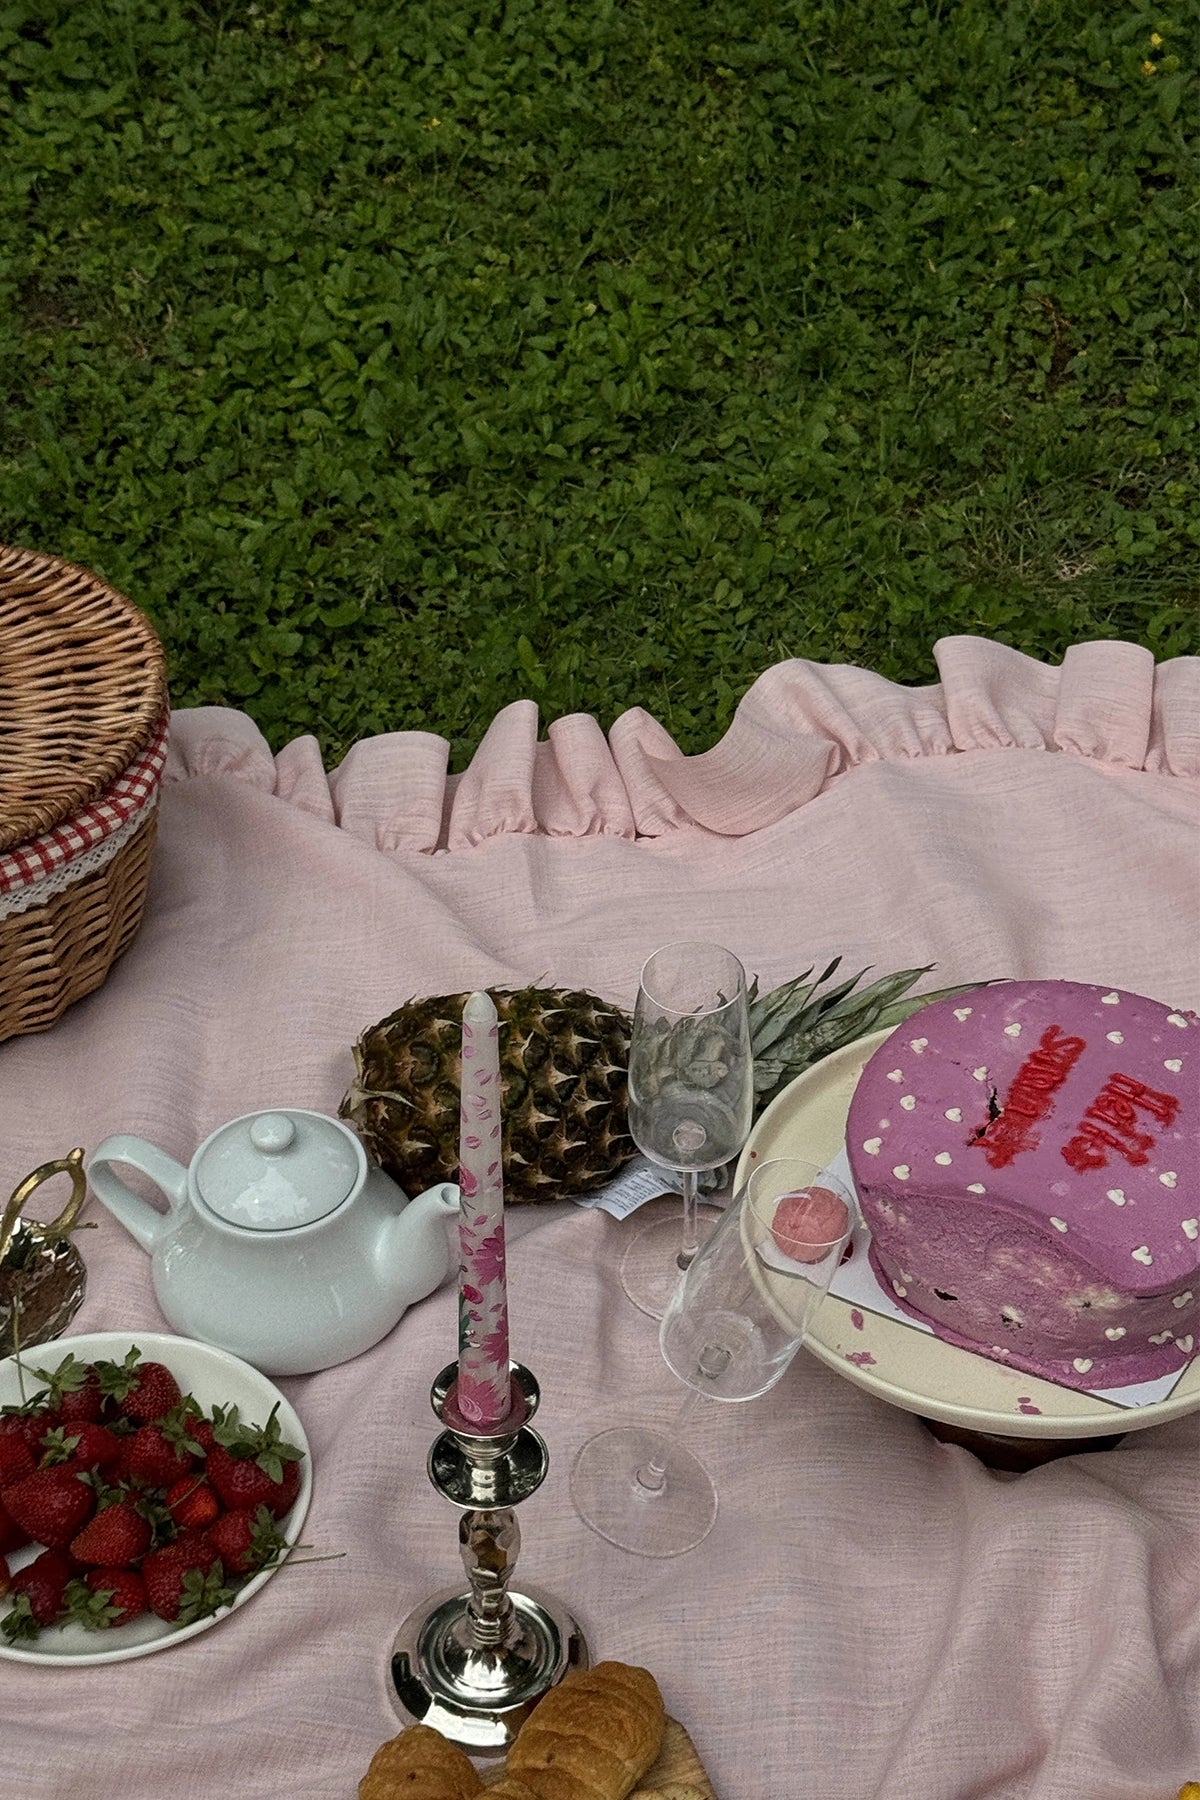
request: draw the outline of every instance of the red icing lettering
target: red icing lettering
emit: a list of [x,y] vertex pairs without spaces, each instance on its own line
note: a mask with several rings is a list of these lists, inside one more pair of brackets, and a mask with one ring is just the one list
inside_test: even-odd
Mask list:
[[1058,1026],[1051,1024],[1043,1033],[1037,1047],[1022,1064],[1014,1078],[999,1114],[973,1141],[983,1148],[987,1163],[994,1168],[1005,1168],[1019,1155],[1036,1147],[1040,1140],[1039,1134],[1031,1128],[1053,1111],[1053,1095],[1063,1083],[1086,1046],[1084,1039],[1064,1034]]
[[1121,1074],[1115,1074],[1110,1078],[1105,1091],[1144,1109],[1166,1127],[1172,1126],[1178,1114],[1179,1104],[1177,1097],[1151,1089],[1143,1083]]
[[1144,1165],[1155,1142],[1155,1136],[1137,1128],[1139,1108],[1163,1125],[1170,1128],[1178,1114],[1179,1103],[1176,1097],[1152,1089],[1131,1077],[1118,1073],[1109,1077],[1097,1097],[1086,1110],[1076,1134],[1063,1146],[1062,1154],[1068,1165],[1080,1172],[1108,1166],[1107,1150],[1114,1150],[1133,1166]]

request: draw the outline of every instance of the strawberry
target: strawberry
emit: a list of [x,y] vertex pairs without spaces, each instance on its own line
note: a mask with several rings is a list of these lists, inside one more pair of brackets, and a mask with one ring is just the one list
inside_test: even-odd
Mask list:
[[89,1519],[95,1508],[95,1496],[78,1471],[67,1465],[38,1469],[5,1491],[4,1504],[13,1521],[27,1532],[31,1539],[51,1549],[64,1549]]
[[135,1563],[149,1548],[152,1535],[150,1524],[131,1500],[121,1499],[100,1509],[70,1541],[70,1553],[80,1564],[118,1568],[127,1567]]
[[91,1629],[111,1629],[125,1624],[147,1612],[145,1583],[138,1571],[130,1568],[90,1568],[82,1581],[72,1582],[68,1589],[70,1617]]
[[37,1465],[37,1458],[23,1436],[15,1433],[10,1433],[0,1437],[0,1490],[29,1474]]
[[190,1428],[190,1435],[198,1443],[203,1454],[207,1456],[212,1447],[215,1440],[215,1431],[213,1419],[199,1417],[191,1419]]
[[35,1376],[48,1384],[49,1402],[59,1413],[63,1422],[84,1421],[98,1422],[103,1418],[106,1407],[106,1398],[100,1384],[99,1374],[94,1365],[79,1362],[72,1353],[53,1371],[38,1369],[34,1371]]
[[0,1415],[0,1437],[14,1436],[20,1438],[36,1455],[40,1453],[40,1442],[44,1433],[58,1425],[59,1421],[56,1411],[36,1401],[19,1408],[15,1408]]
[[206,1532],[206,1541],[217,1550],[227,1573],[240,1578],[277,1563],[288,1549],[287,1541],[276,1528],[272,1514],[265,1505],[254,1510],[240,1509],[223,1514]]
[[65,1617],[68,1609],[66,1589],[73,1572],[69,1556],[62,1549],[51,1548],[46,1550],[13,1577],[10,1591],[17,1596],[14,1605],[0,1622],[0,1630],[11,1644],[35,1636],[40,1628],[58,1623]]
[[12,1519],[1,1497],[0,1499],[0,1553],[6,1553],[23,1547],[30,1542],[30,1535]]
[[109,1467],[122,1455],[122,1440],[101,1424],[88,1420],[63,1424],[46,1433],[42,1441],[42,1467],[68,1462],[78,1468]]
[[221,1560],[218,1552],[199,1536],[188,1535],[145,1555],[141,1567],[149,1609],[165,1621],[185,1624],[217,1612],[232,1601],[234,1591],[224,1586]]
[[206,1463],[207,1476],[227,1510],[253,1510],[262,1504],[278,1519],[290,1509],[299,1491],[301,1450],[283,1441],[276,1418],[277,1406],[272,1408],[265,1427],[246,1427],[239,1422],[236,1405],[215,1425],[215,1441]]
[[201,1476],[190,1474],[173,1483],[167,1490],[164,1497],[164,1505],[181,1530],[188,1531],[201,1530],[215,1521],[221,1509],[217,1497]]
[[142,1425],[161,1419],[180,1403],[182,1395],[178,1382],[165,1365],[154,1361],[141,1361],[140,1351],[133,1345],[122,1363],[102,1362],[96,1365],[100,1387],[103,1393],[114,1401],[119,1415]]
[[155,1422],[143,1424],[133,1436],[123,1462],[131,1479],[149,1486],[166,1487],[189,1473],[194,1457],[201,1454],[199,1445],[190,1434],[190,1420],[178,1409]]

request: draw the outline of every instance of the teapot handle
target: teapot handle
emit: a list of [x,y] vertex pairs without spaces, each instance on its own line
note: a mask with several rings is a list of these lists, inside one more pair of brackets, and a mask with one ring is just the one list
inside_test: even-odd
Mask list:
[[172,1214],[186,1204],[188,1188],[188,1171],[166,1153],[150,1143],[135,1136],[117,1135],[106,1139],[97,1147],[87,1165],[88,1178],[96,1195],[147,1252],[153,1252],[163,1225],[163,1215],[132,1192],[110,1166],[112,1162],[125,1163],[148,1176],[165,1194]]

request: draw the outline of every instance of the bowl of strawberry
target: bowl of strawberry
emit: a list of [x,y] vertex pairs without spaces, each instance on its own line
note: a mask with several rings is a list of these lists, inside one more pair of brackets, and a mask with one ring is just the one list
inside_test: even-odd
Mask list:
[[205,1629],[251,1598],[286,1560],[298,1537],[311,1497],[311,1468],[306,1435],[292,1406],[264,1375],[226,1351],[184,1338],[148,1333],[102,1333],[53,1341],[0,1362],[0,1657],[43,1663],[90,1663],[126,1659],[168,1647]]

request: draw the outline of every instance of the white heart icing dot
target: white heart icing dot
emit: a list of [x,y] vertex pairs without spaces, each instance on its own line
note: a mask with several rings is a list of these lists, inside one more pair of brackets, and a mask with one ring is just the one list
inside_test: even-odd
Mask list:
[[908,1094],[901,1097],[900,1104],[903,1109],[910,1112],[914,1110],[916,1105],[915,1096]]
[[1021,1036],[1022,1026],[1018,1023],[1013,1023],[1004,1028],[1005,1035],[1015,1038]]
[[898,1083],[904,1078],[901,1069],[895,1069],[887,1073],[887,1080]]
[[1172,1331],[1166,1330],[1158,1334],[1151,1335],[1147,1340],[1154,1345],[1161,1345],[1171,1340],[1174,1335]]
[[1119,1188],[1114,1188],[1107,1191],[1107,1198],[1115,1204],[1122,1207],[1126,1202],[1126,1196],[1124,1190]]
[[1192,1301],[1193,1297],[1193,1292],[1189,1290],[1173,1297],[1172,1304],[1175,1309],[1180,1310]]
[[981,1082],[986,1080],[988,1075],[988,1071],[986,1066],[981,1066],[972,1071],[973,1078]]
[[952,1160],[950,1153],[946,1152],[942,1152],[935,1155],[934,1159],[935,1163],[941,1166],[946,1166],[951,1164]]
[[863,1142],[862,1148],[868,1154],[873,1156],[878,1154],[883,1140],[879,1137],[873,1137]]
[[1170,1189],[1174,1189],[1177,1184],[1177,1173],[1171,1170],[1167,1170],[1160,1173],[1158,1178],[1161,1184]]
[[956,1107],[951,1107],[945,1111],[944,1117],[948,1120],[956,1123],[962,1121],[963,1114],[960,1108]]
[[1088,1358],[1077,1358],[1073,1360],[1073,1368],[1081,1374],[1085,1374],[1092,1368],[1093,1364],[1092,1359]]
[[1114,1031],[1106,1034],[1107,1041],[1115,1045],[1121,1045],[1124,1041],[1123,1033],[1118,1031]]
[[1200,1233],[1200,1219],[1191,1218],[1181,1221],[1181,1227],[1185,1236],[1192,1241],[1196,1241]]
[[1104,1334],[1107,1340],[1115,1342],[1123,1338],[1126,1334],[1125,1328],[1121,1327],[1112,1327],[1106,1328]]
[[1167,1022],[1172,1025],[1181,1028],[1187,1028],[1187,1021],[1181,1014],[1175,1013],[1168,1014]]
[[977,1183],[969,1184],[966,1191],[981,1195],[986,1193],[986,1189],[984,1185]]
[[920,1037],[911,1041],[910,1046],[915,1053],[921,1054],[928,1043],[928,1039],[924,1037]]
[[892,1173],[895,1178],[903,1181],[908,1179],[911,1173],[909,1165],[901,1164],[893,1168]]
[[1153,1262],[1152,1254],[1148,1246],[1143,1245],[1136,1248],[1131,1252],[1132,1259],[1147,1267],[1151,1266]]
[[973,1009],[969,1007],[959,1008],[954,1010],[954,1017],[960,1022],[971,1016]]
[[1193,1338],[1190,1334],[1176,1340],[1177,1347],[1185,1354],[1190,1353],[1193,1347]]
[[907,1293],[907,1289],[902,1284],[897,1281],[892,1282],[893,1289],[897,1296],[901,1298],[905,1297]]
[[1107,1005],[1115,1005],[1119,1004],[1119,994],[1114,991],[1101,997],[1101,1003]]
[[1163,1067],[1170,1072],[1176,1073],[1181,1071],[1182,1067],[1182,1059],[1172,1058],[1164,1061]]
[[1068,1228],[1067,1223],[1058,1217],[1051,1216],[1050,1223],[1055,1229],[1061,1233],[1065,1233]]

